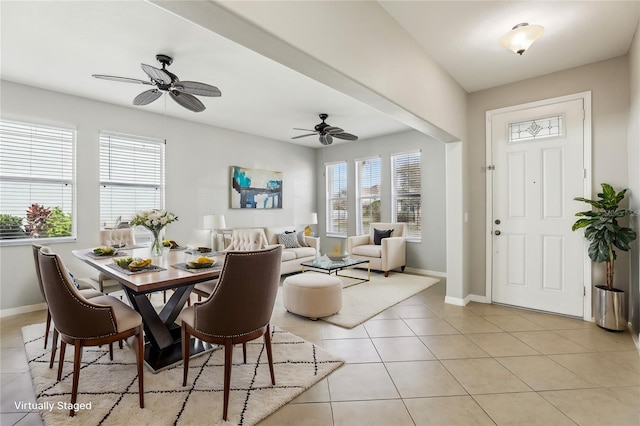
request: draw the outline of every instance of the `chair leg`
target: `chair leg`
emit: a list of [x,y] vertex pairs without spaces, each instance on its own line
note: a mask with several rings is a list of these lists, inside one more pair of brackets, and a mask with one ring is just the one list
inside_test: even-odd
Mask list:
[[232,363],[233,348],[233,344],[231,339],[225,339],[225,355],[224,378],[224,391],[223,414],[223,420],[227,421],[227,415],[229,398],[230,388],[230,383]]
[[58,336],[58,332],[56,328],[54,326],[53,337],[52,348],[50,360],[49,369],[53,368],[53,366],[57,349]]
[[184,323],[181,328],[182,347],[183,369],[183,386],[186,386],[187,381],[189,364],[190,354],[190,336]]
[[271,325],[267,325],[266,333],[264,335],[264,342],[267,354],[272,384],[275,385],[275,377],[273,365],[272,349],[271,345],[270,326]]
[[139,390],[139,400],[140,408],[144,408],[144,365],[143,367],[144,359],[144,346],[143,325],[140,325],[139,330],[137,336],[135,336],[137,349],[137,359]]
[[82,354],[83,350],[82,343],[79,339],[74,342],[74,349],[75,347],[74,356],[73,376],[72,387],[72,392],[71,401],[72,407],[70,410],[70,416],[74,417],[75,413],[73,406],[77,401],[78,386],[81,363]]
[[44,340],[44,349],[48,348],[47,347],[48,339],[50,330],[51,320],[51,315],[49,309],[47,309],[47,313],[46,326]]
[[247,354],[246,347],[246,343],[245,341],[242,345],[243,351],[243,361],[245,365],[247,362]]
[[163,293],[163,303],[166,304],[167,299],[166,290],[164,290]]
[[110,360],[113,361],[113,343],[111,343],[113,342],[109,343],[109,350]]
[[66,343],[62,340],[61,339],[60,350],[59,364],[58,369],[57,380],[60,381],[61,379],[63,369],[65,352],[66,350]]
[[389,271],[385,271],[384,274],[385,277],[388,277],[389,273]]
[[120,340],[118,341],[119,345],[119,349],[123,349],[123,340]]

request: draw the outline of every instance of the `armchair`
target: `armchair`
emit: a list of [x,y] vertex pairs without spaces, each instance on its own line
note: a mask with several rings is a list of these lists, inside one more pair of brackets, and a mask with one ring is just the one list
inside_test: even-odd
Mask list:
[[[99,231],[100,245],[105,246],[111,246],[117,244],[126,244],[126,246],[133,246],[136,244],[134,232],[134,228],[121,228],[119,229],[108,229]],[[98,290],[102,293],[107,294],[121,290],[122,290],[121,284],[117,281],[100,272],[98,276]]]
[[[371,269],[383,271],[386,278],[390,270],[400,268],[404,271],[406,264],[406,229],[404,223],[371,223],[369,234],[348,237],[347,242],[348,252],[352,258],[357,259],[369,260]],[[391,236],[380,239],[379,244],[375,244],[375,230],[392,230]]]

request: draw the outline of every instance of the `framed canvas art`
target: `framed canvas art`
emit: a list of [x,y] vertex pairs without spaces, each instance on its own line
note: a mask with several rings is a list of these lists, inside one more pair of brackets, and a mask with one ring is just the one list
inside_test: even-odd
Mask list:
[[231,208],[278,209],[282,208],[282,196],[283,172],[246,168],[238,166],[231,166],[231,186],[230,190],[231,200]]

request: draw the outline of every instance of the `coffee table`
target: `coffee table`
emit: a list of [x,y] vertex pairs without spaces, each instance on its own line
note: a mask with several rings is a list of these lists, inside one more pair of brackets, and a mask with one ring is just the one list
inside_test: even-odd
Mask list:
[[[354,279],[360,281],[355,284],[358,284],[370,281],[370,260],[355,259],[351,259],[335,261],[331,260],[327,261],[317,259],[315,260],[301,263],[302,270],[303,274],[305,271],[305,267],[326,272],[330,275],[333,271],[335,276],[339,276]],[[367,278],[358,277],[350,275],[338,274],[338,272],[351,267],[364,264],[365,262],[367,265]]]

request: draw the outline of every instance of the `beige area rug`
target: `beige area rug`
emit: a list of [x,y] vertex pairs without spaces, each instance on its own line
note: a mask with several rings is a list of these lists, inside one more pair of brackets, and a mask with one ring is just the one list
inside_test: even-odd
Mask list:
[[90,404],[90,409],[80,410],[72,419],[67,409],[61,409],[60,404],[69,403],[72,383],[73,347],[67,348],[62,381],[56,383],[57,361],[52,370],[48,368],[50,351],[43,349],[44,324],[35,324],[22,329],[29,366],[39,407],[46,425],[225,425],[252,425],[267,417],[343,364],[342,360],[295,335],[274,327],[272,331],[272,343],[276,385],[271,385],[265,349],[261,339],[247,345],[247,364],[242,364],[242,349],[239,345],[234,352],[234,364],[232,370],[228,422],[222,420],[224,350],[219,349],[193,359],[190,363],[188,386],[182,387],[182,365],[154,374],[145,369],[144,383],[145,391],[145,409],[139,408],[135,353],[128,345],[121,349],[114,348],[114,360],[110,362],[107,348],[85,348],[80,373],[78,403]]
[[[390,272],[388,277],[384,277],[383,273],[371,272],[371,281],[358,284],[356,279],[338,276],[343,282],[343,307],[339,313],[319,319],[346,328],[352,328],[364,322],[390,307],[430,287],[439,282],[436,278],[397,272]],[[343,273],[356,277],[367,277],[367,272],[363,270],[348,269]],[[308,273],[320,273],[318,272],[304,272]],[[281,294],[279,295],[281,305]]]

